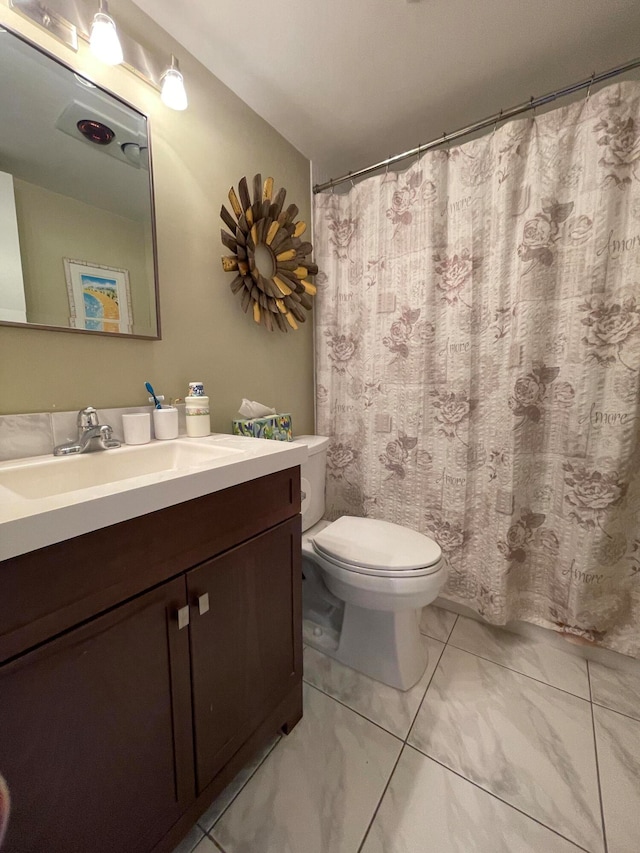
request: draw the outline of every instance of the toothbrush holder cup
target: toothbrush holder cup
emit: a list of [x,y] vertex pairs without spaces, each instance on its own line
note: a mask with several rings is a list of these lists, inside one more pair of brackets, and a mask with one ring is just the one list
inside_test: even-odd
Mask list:
[[153,421],[155,438],[161,440],[168,440],[177,438],[179,433],[178,418],[178,409],[174,407],[161,407],[153,410]]
[[149,443],[151,436],[151,420],[150,413],[146,412],[140,412],[136,413],[126,413],[122,415],[123,433],[125,443],[129,445],[136,445]]

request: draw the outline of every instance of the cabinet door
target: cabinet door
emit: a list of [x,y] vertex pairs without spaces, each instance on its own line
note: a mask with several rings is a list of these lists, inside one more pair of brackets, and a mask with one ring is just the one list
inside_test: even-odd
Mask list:
[[[187,578],[191,615],[190,633],[196,769],[198,793],[202,791],[253,731],[301,679],[301,521],[297,516],[189,572]],[[201,615],[200,608],[206,594],[210,608]]]
[[12,811],[3,853],[132,853],[149,850],[167,831],[194,798],[190,709],[188,629],[178,629],[177,610],[186,604],[185,582],[184,577],[166,584],[79,627],[0,668],[0,771],[6,777],[12,798]]

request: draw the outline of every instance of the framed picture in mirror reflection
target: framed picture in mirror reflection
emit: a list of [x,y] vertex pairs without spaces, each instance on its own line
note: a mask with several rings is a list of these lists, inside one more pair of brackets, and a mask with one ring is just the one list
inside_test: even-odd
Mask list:
[[133,321],[129,274],[128,270],[105,266],[85,261],[63,258],[69,305],[69,326],[73,328],[120,334],[132,332]]

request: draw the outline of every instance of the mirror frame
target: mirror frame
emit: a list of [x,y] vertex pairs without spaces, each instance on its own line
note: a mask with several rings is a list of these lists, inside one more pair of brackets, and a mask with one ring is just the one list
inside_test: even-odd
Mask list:
[[110,96],[145,119],[147,128],[147,140],[149,167],[149,184],[151,224],[152,253],[154,272],[153,288],[155,299],[156,335],[142,335],[133,333],[111,332],[35,323],[24,323],[0,320],[0,326],[37,330],[55,331],[120,339],[134,339],[150,341],[162,340],[161,328],[156,217],[155,192],[153,170],[153,159],[150,118],[130,102],[90,79],[84,72],[79,70],[7,25],[1,23],[1,28],[27,45],[65,68],[73,74],[83,78],[93,86]]

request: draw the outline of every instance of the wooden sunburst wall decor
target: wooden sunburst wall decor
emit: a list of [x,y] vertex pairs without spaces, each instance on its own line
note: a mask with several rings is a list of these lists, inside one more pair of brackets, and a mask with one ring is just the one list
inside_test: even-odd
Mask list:
[[234,254],[222,257],[223,270],[238,272],[230,286],[234,293],[242,293],[242,308],[246,312],[251,304],[255,322],[264,324],[268,330],[280,329],[286,333],[289,328],[298,329],[297,321],[304,322],[306,318],[303,309],[310,310],[317,287],[306,279],[318,273],[318,267],[306,259],[313,251],[312,243],[300,240],[307,227],[304,221],[296,221],[298,207],[294,204],[283,210],[286,191],[283,187],[273,198],[274,179],[269,177],[262,183],[261,174],[256,174],[253,180],[253,203],[250,196],[246,176],[240,180],[237,194],[232,186],[228,195],[235,217],[222,204],[220,216],[231,233],[221,229],[222,243]]

